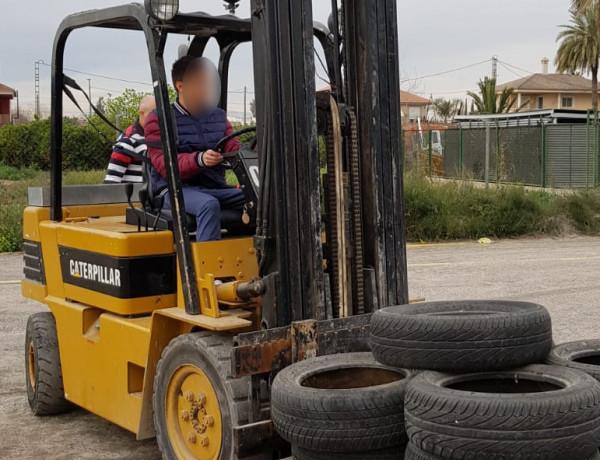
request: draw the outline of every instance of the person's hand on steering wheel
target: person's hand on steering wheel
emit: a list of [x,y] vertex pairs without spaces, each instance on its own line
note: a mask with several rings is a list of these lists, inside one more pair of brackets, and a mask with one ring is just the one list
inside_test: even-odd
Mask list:
[[222,154],[214,150],[209,149],[198,156],[199,163],[205,167],[209,168],[217,165],[221,163],[224,159]]

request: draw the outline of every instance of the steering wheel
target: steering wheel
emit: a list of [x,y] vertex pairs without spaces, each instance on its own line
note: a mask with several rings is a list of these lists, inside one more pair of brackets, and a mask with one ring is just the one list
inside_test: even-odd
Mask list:
[[[213,150],[220,151],[225,145],[229,141],[244,134],[252,132],[256,132],[256,126],[252,127],[248,127],[237,130],[227,136],[223,138],[218,142]],[[229,152],[225,153],[222,153],[223,158],[231,158],[236,156],[238,152]]]

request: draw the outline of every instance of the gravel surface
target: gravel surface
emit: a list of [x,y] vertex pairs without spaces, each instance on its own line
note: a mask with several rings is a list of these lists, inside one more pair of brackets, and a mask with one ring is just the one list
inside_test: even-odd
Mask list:
[[[598,310],[600,306],[600,238],[575,237],[563,239],[541,239],[501,241],[486,245],[473,242],[436,245],[410,245],[408,251],[410,293],[412,298],[424,298],[428,300],[445,300],[486,298],[534,301],[546,305],[552,314],[556,342],[600,337]],[[4,357],[0,362],[0,459],[101,459],[158,460],[160,456],[153,440],[140,442],[136,441],[134,435],[86,411],[78,410],[62,416],[38,418],[31,415],[26,399],[23,354],[25,325],[28,315],[44,310],[44,306],[21,297],[19,285],[14,283],[21,278],[22,269],[21,254],[0,255],[0,349]]]

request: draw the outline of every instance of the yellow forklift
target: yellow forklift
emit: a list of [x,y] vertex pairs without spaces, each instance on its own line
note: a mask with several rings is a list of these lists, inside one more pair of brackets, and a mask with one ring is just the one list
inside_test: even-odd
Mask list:
[[[227,0],[227,15],[180,14],[178,0],[146,0],[145,5],[131,4],[70,15],[60,24],[52,50],[51,186],[30,190],[24,217],[24,267],[23,295],[47,305],[50,311],[28,318],[25,352],[28,400],[35,415],[59,414],[75,404],[135,433],[138,439],[156,437],[164,459],[187,460],[278,459],[289,455],[289,447],[274,433],[269,410],[270,384],[278,371],[294,362],[319,355],[369,350],[367,338],[370,314],[379,308],[408,302],[403,211],[396,0],[332,0],[328,26],[313,22],[312,0],[250,0],[251,18],[235,16],[239,1]],[[165,211],[160,197],[152,197],[149,186],[109,185],[62,187],[63,93],[71,96],[77,84],[63,73],[64,48],[71,32],[85,27],[137,31],[145,36],[160,123],[171,210]],[[241,149],[231,163],[248,202],[243,213],[222,213],[222,241],[192,243],[190,217],[186,216],[177,160],[177,133],[171,112],[163,54],[169,34],[190,35],[189,56],[203,56],[208,40],[215,38],[220,50],[219,70],[222,81],[221,107],[227,108],[229,62],[233,52],[241,43],[252,43],[257,117],[256,137]],[[315,43],[319,42],[330,87],[327,92],[316,92]],[[326,173],[322,174],[319,153],[319,138],[325,139]]]

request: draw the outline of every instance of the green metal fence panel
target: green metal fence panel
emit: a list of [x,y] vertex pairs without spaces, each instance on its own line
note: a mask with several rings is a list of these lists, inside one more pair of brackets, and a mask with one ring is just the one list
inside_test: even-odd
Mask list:
[[596,142],[595,127],[582,124],[560,124],[547,126],[547,138],[546,182],[548,187],[561,188],[585,188],[594,186],[595,170]]
[[[559,124],[501,127],[491,126],[490,165],[489,177],[491,182],[506,183],[518,183],[526,185],[561,188],[586,188],[600,185],[600,125],[595,123],[587,124]],[[485,130],[480,123],[477,127],[448,129],[444,136],[445,178],[471,177],[475,180],[484,181],[485,173],[485,147],[486,137]],[[464,165],[464,175],[459,166]]]
[[460,175],[460,134],[459,129],[450,129],[445,132],[443,138],[445,173],[445,177],[450,178],[456,177]]

